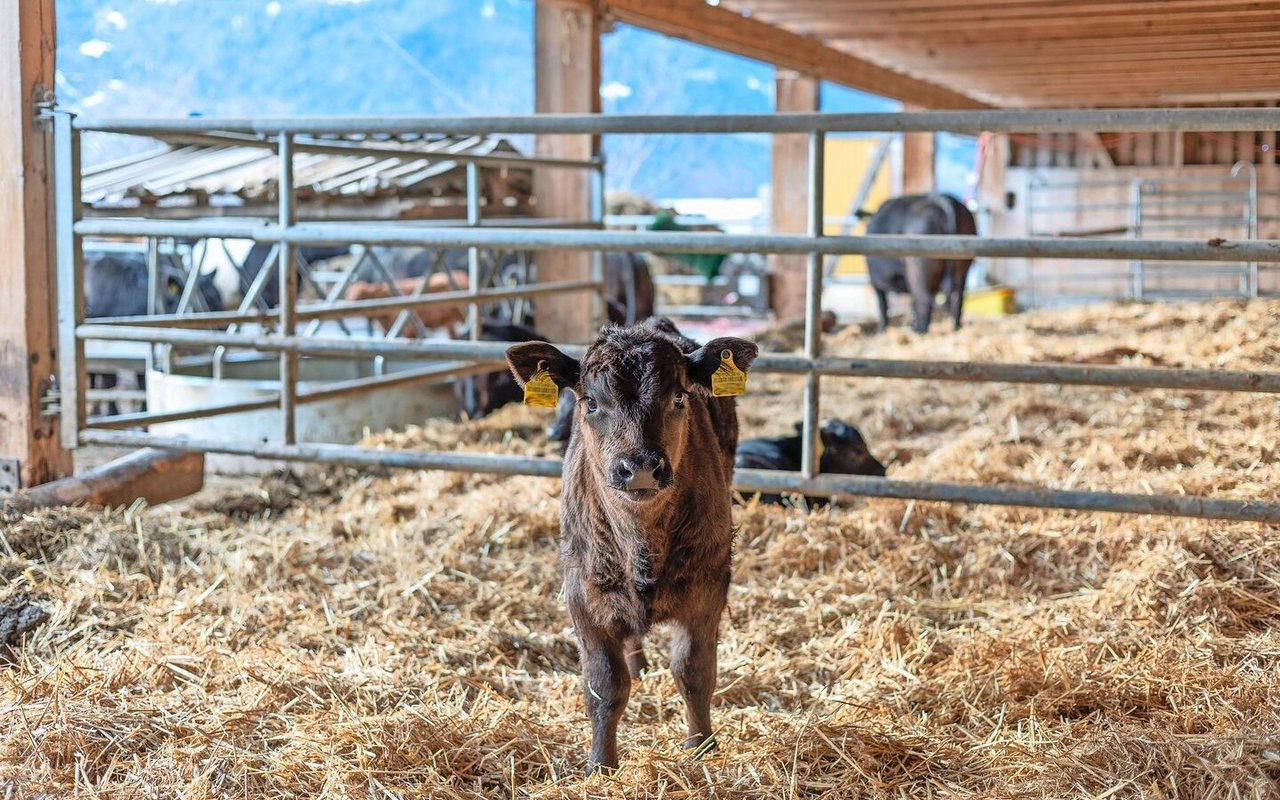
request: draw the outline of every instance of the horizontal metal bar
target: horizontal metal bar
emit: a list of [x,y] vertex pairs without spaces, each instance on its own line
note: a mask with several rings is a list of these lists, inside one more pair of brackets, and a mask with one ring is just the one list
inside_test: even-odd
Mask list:
[[[505,362],[446,364],[418,370],[406,371],[371,377],[331,383],[325,386],[297,393],[296,401],[299,405],[429,380],[437,380],[492,371],[505,368]],[[280,393],[274,392],[259,400],[214,405],[169,412],[144,412],[94,417],[87,421],[88,426],[100,429],[124,429],[252,411],[278,407]]]
[[[1268,393],[1280,393],[1280,372],[1062,364],[1018,364],[936,361],[919,361],[822,357],[812,364],[819,374],[846,377],[877,377],[903,379],[925,379],[966,382],[990,382],[1120,387],[1127,388],[1199,390]],[[807,358],[793,356],[763,356],[756,362],[775,372],[805,373],[811,364]]]
[[[986,504],[1269,522],[1280,522],[1280,503],[1185,496],[1127,494],[1014,487],[996,487],[954,483],[911,481],[828,474],[805,480],[797,473],[760,470],[736,470],[734,488],[744,492],[797,492],[815,496],[866,496]],[[80,432],[80,443],[119,445],[234,454],[272,460],[303,461],[337,464],[559,477],[563,468],[561,460],[492,454],[379,450],[348,445],[249,443],[157,436],[131,432],[88,430]]]
[[[294,152],[361,157],[395,158],[404,161],[419,161],[471,163],[486,167],[519,168],[543,167],[577,169],[595,169],[600,162],[594,160],[580,160],[543,157],[528,157],[514,154],[508,156],[453,153],[446,150],[434,151],[417,151],[403,148],[381,147],[358,143],[320,142],[303,140],[295,143]],[[249,135],[219,132],[215,133],[181,133],[164,136],[165,140],[173,143],[260,148],[273,151],[277,149],[277,137],[259,138]]]
[[940,482],[913,481],[846,475],[825,474],[804,482],[796,473],[761,470],[736,470],[735,489],[752,492],[799,492],[813,496],[875,497],[1058,509],[1268,522],[1280,522],[1280,503],[1262,501],[1176,495],[1157,495],[1061,490],[1038,487],[1009,487]]
[[[1280,372],[1274,372],[1056,364],[1022,364],[866,359],[824,357],[813,360],[800,356],[764,353],[757,358],[753,370],[764,373],[805,374],[811,370],[828,377],[875,377],[975,382],[1040,383],[1121,387],[1280,393]],[[167,343],[176,345],[240,347],[269,351],[292,349],[308,355],[380,354],[424,358],[470,358],[503,359],[510,343],[443,340],[404,340],[292,337],[269,334],[248,334],[85,324],[76,329],[79,338]],[[584,347],[565,345],[560,348],[570,355],[579,356]]]
[[[601,285],[591,281],[560,281],[485,290],[474,293],[467,291],[435,292],[419,295],[399,296],[358,301],[344,301],[325,304],[308,304],[299,306],[295,318],[300,321],[344,318],[358,316],[370,316],[405,310],[417,310],[439,305],[465,305],[474,298],[493,301],[583,291],[599,291]],[[199,328],[223,326],[234,323],[256,322],[264,324],[278,320],[279,310],[238,312],[209,312],[181,315],[172,314],[131,317],[110,317],[96,318],[93,324],[141,327]]]
[[1280,241],[1242,240],[1175,240],[1023,238],[984,238],[960,235],[888,235],[812,237],[794,234],[753,235],[692,232],[656,232],[458,228],[416,229],[385,224],[341,223],[305,223],[285,229],[269,224],[254,226],[234,224],[221,227],[215,222],[186,223],[178,221],[96,219],[79,221],[74,228],[81,235],[250,238],[264,242],[290,242],[296,244],[339,244],[352,241],[403,246],[508,248],[532,250],[569,249],[622,251],[703,253],[742,252],[790,254],[852,254],[946,258],[1042,258],[1131,260],[1138,258],[1203,261],[1224,260],[1280,262]]
[[80,436],[81,444],[107,444],[127,446],[159,446],[160,441],[172,443],[177,450],[223,453],[273,460],[302,461],[360,466],[381,466],[414,469],[430,469],[515,475],[522,474],[546,477],[559,477],[561,473],[561,460],[476,453],[377,450],[346,445],[322,444],[299,444],[287,446],[275,443],[248,443],[160,436],[129,431],[83,430]]
[[402,134],[428,132],[442,134],[547,134],[706,133],[918,132],[940,131],[975,134],[986,132],[1033,133],[1089,131],[1124,132],[1251,131],[1280,129],[1280,110],[1272,108],[1159,108],[1155,109],[1023,110],[990,110],[871,113],[827,113],[684,115],[550,114],[515,116],[450,117],[444,116],[409,117],[119,118],[110,119],[76,118],[77,129],[126,134],[152,135],[190,131],[224,131],[261,134]]

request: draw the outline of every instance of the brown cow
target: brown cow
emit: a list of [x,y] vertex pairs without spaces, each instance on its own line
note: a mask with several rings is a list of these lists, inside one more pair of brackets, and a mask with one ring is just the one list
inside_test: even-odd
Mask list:
[[738,431],[735,399],[711,396],[711,381],[726,352],[744,372],[756,358],[757,346],[740,338],[718,338],[701,347],[678,332],[669,320],[655,318],[635,327],[605,327],[579,363],[543,341],[513,345],[506,353],[513,373],[522,387],[543,367],[559,388],[571,388],[579,398],[564,463],[561,511],[561,559],[568,610],[579,642],[586,705],[593,729],[587,772],[618,767],[617,730],[633,681],[646,665],[640,641],[654,623],[672,622],[671,671],[686,704],[689,749],[711,747],[710,704],[715,685],[718,627],[729,587],[732,537],[730,490]]
[[[452,338],[455,334],[455,326],[465,321],[465,305],[437,305],[419,309],[415,312],[426,328],[445,328]],[[423,293],[429,293],[467,290],[469,285],[467,272],[453,271],[449,273],[438,273],[431,275]],[[385,282],[355,282],[346,291],[345,300],[354,301],[388,298],[394,296]],[[399,295],[410,296],[415,295],[421,282],[421,278],[407,278],[394,281]],[[391,329],[398,315],[398,310],[380,313],[372,313],[368,316],[377,322],[385,333]],[[400,335],[414,337],[414,328],[408,324]]]

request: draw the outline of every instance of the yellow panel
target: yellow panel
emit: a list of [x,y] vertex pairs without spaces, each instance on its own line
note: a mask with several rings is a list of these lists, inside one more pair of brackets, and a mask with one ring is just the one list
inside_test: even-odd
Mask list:
[[[852,215],[851,203],[869,165],[876,145],[876,138],[828,137],[825,144],[825,171],[824,217],[843,217]],[[872,212],[889,198],[891,187],[891,171],[887,158],[874,182],[863,207]],[[835,273],[841,275],[865,274],[867,265],[863,256],[842,256],[837,264]],[[860,221],[846,233],[856,235],[865,232],[865,221]],[[826,225],[823,230],[826,235],[837,235],[841,233],[840,225]]]

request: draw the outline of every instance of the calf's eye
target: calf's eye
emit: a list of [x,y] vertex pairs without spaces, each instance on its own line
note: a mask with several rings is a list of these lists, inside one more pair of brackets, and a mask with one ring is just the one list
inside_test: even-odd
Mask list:
[[682,408],[685,406],[686,394],[683,392],[677,392],[674,397],[674,406],[677,408]]
[[588,413],[593,413],[597,411],[598,407],[596,400],[592,397],[587,396],[583,401],[586,407]]

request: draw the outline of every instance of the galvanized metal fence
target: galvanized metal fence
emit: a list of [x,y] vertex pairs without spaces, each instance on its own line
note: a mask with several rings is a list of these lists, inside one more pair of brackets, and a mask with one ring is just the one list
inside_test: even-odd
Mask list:
[[[1210,173],[1208,166],[1193,166],[1194,174],[1165,175],[1139,167],[1118,168],[1096,175],[1074,175],[1064,179],[1061,168],[1034,172],[1028,176],[1023,212],[1028,236],[1060,235],[1082,238],[1119,235],[1137,239],[1188,238],[1249,240],[1257,238],[1260,224],[1258,175],[1254,164],[1243,161]],[[1254,298],[1264,294],[1259,278],[1260,264],[1246,261],[1168,262],[1139,258],[1123,264],[1086,271],[1042,269],[1050,265],[1029,263],[1015,285],[1033,306],[1096,299],[1171,300],[1219,297]],[[1124,175],[1111,174],[1123,168]]]
[[[328,393],[370,391],[390,381],[408,381],[492,369],[503,357],[505,342],[362,339],[298,335],[298,323],[355,314],[402,312],[466,300],[472,311],[485,300],[601,289],[600,253],[608,251],[777,253],[807,255],[805,347],[801,356],[762,354],[754,370],[805,376],[803,468],[799,473],[739,469],[734,482],[739,490],[884,497],[1279,522],[1280,503],[1263,500],[1112,493],[915,481],[818,474],[818,414],[822,379],[866,377],[1280,393],[1280,372],[855,359],[822,356],[820,322],[824,256],[846,254],[943,257],[1028,257],[1117,260],[1280,262],[1280,242],[1162,239],[985,238],[964,236],[822,236],[823,145],[826,132],[948,131],[953,133],[1111,131],[1264,130],[1280,128],[1279,109],[1180,109],[1101,111],[1009,111],[687,116],[561,116],[461,118],[82,120],[57,112],[54,126],[63,443],[156,446],[289,460],[549,476],[560,474],[559,460],[456,452],[392,452],[345,445],[297,443],[294,422],[298,404]],[[480,227],[469,214],[468,226],[428,228],[389,223],[296,222],[292,206],[291,154],[321,135],[425,132],[456,134],[750,133],[806,133],[809,137],[810,224],[806,235],[636,232]],[[288,266],[292,247],[357,241],[395,246],[586,250],[597,254],[592,279],[506,288],[405,297],[313,307],[296,303],[292,265],[280,270],[279,309],[84,321],[80,238],[87,236],[240,237],[278,245]],[[142,135],[180,132],[214,139],[255,137],[280,152],[281,192],[278,221],[184,222],[140,219],[83,219],[79,211],[79,134],[86,130]],[[281,415],[280,442],[269,444],[169,437],[118,429],[245,410],[246,405],[194,409],[184,412],[86,420],[83,342],[92,339],[243,348],[279,355],[281,374],[278,396],[251,406],[278,405]],[[311,355],[408,357],[449,362],[443,368],[325,387],[309,396],[296,391],[297,359]],[[602,212],[602,164],[541,159],[540,167],[595,169],[593,212]],[[269,326],[274,332],[228,331],[227,326],[251,322]]]

